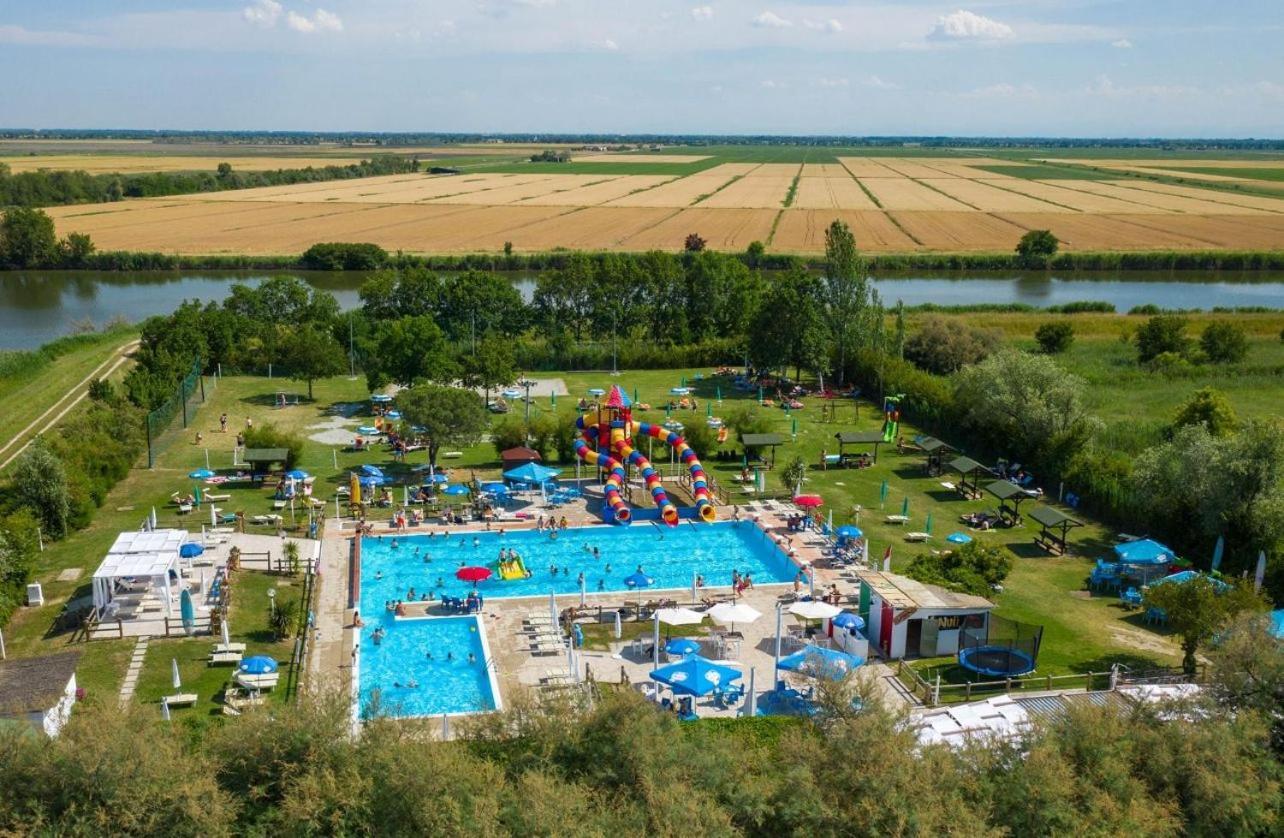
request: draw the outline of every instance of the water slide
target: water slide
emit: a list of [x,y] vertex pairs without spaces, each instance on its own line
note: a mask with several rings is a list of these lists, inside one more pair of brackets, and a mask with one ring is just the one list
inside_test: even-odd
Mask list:
[[904,396],[888,396],[885,400],[884,408],[885,418],[883,429],[883,441],[888,444],[895,441],[899,428],[899,401]]
[[[678,459],[688,467],[691,476],[697,514],[703,521],[710,522],[716,520],[716,512],[709,494],[706,475],[698,458],[682,436],[651,423],[625,421],[595,414],[586,414],[576,419],[576,426],[582,435],[575,442],[575,452],[580,459],[607,472],[605,487],[606,502],[612,509],[617,521],[627,523],[632,516],[620,493],[626,478],[625,462],[639,471],[664,523],[674,527],[679,521],[678,511],[665,492],[658,473],[647,458],[629,444],[631,435],[640,434],[664,441],[673,448]],[[607,435],[606,443],[601,443],[604,430]]]
[[527,570],[521,557],[516,557],[512,559],[504,560],[498,562],[498,574],[502,580],[512,580],[529,578],[530,574]]

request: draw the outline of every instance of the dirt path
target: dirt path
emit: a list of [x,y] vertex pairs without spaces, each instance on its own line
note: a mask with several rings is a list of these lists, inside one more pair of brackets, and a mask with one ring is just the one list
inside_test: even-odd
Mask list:
[[0,448],[0,471],[4,470],[14,460],[25,451],[35,437],[33,430],[55,424],[81,401],[87,396],[89,383],[94,379],[108,377],[129,360],[130,354],[141,342],[134,340],[118,348],[118,350],[31,422]]

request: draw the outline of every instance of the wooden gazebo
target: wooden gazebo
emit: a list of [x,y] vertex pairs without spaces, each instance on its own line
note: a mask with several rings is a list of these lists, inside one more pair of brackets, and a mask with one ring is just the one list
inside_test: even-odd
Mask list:
[[1030,498],[1026,491],[1019,486],[1007,480],[996,480],[985,486],[985,491],[997,498],[1001,502],[998,511],[1002,520],[1010,526],[1020,525],[1022,519],[1019,510],[1020,503]]
[[993,470],[964,455],[956,458],[948,463],[948,468],[960,474],[960,479],[955,487],[964,498],[973,499],[981,498],[982,492],[979,482],[983,476],[993,478],[995,474]]
[[863,451],[849,452],[845,450],[847,446],[872,446],[872,462],[877,464],[879,446],[886,442],[883,431],[879,430],[870,431],[855,431],[839,432],[834,435],[838,443],[838,462],[841,467],[849,464],[849,460],[856,460],[863,456]]
[[1037,545],[1056,555],[1062,555],[1068,553],[1067,532],[1073,528],[1083,526],[1083,523],[1055,508],[1048,506],[1040,506],[1033,509],[1030,514],[1031,518],[1041,525],[1041,531],[1034,540]]
[[930,476],[939,475],[943,469],[944,457],[955,450],[952,446],[939,439],[929,436],[916,438],[915,443],[921,451],[925,453],[925,471]]
[[[785,435],[774,433],[760,433],[756,434],[741,434],[741,442],[745,449],[746,461],[752,464],[753,458],[761,458],[768,469],[774,468],[776,448],[786,441]],[[762,448],[768,448],[768,454],[765,458],[759,453]]]

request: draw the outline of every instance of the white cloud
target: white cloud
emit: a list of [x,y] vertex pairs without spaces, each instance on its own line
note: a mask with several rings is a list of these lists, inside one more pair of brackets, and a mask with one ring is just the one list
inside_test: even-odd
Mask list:
[[1008,38],[1013,35],[1012,27],[996,20],[964,10],[960,10],[953,13],[939,17],[929,37],[940,40],[999,40]]
[[846,88],[849,84],[849,80],[845,78],[827,78],[823,77],[816,80],[816,84],[823,88]]
[[883,90],[892,90],[899,89],[900,85],[887,81],[876,75],[870,75],[861,81],[862,86],[874,89]]
[[20,45],[53,46],[82,46],[95,44],[100,40],[92,36],[73,32],[45,30],[32,30],[16,25],[0,25],[0,43]]
[[767,89],[784,89],[788,87],[786,83],[768,79],[762,81],[760,84],[761,87]]
[[286,21],[289,28],[301,33],[311,33],[319,31],[342,31],[343,27],[341,19],[336,15],[323,9],[317,9],[311,18],[306,17],[293,11],[287,13]]
[[752,19],[751,24],[756,27],[761,28],[770,28],[779,29],[793,27],[792,21],[781,17],[770,11],[764,11]]
[[1015,98],[1035,98],[1039,95],[1037,89],[1031,84],[1014,85],[1010,83],[1003,82],[974,89],[963,94],[967,98],[975,98],[979,99],[988,98],[1010,99]]
[[705,5],[695,7],[690,10],[691,17],[697,21],[702,21],[711,19],[714,15],[714,11],[711,6]]
[[601,44],[602,49],[613,52],[620,50],[618,45],[613,39],[605,39]]
[[1125,38],[1122,38],[1111,42],[1111,46],[1120,49],[1129,49],[1133,47],[1133,45],[1131,41]]
[[831,18],[824,20],[818,20],[804,19],[802,22],[805,28],[817,31],[823,31],[829,33],[837,33],[842,32],[844,28],[841,22],[836,19]]
[[282,4],[273,0],[257,0],[254,4],[243,8],[242,17],[248,22],[261,27],[268,28],[275,26],[283,11]]

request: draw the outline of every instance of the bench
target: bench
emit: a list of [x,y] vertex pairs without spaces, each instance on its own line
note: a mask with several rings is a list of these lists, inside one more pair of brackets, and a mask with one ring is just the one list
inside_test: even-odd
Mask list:
[[162,700],[170,707],[184,707],[194,705],[198,699],[198,695],[191,693],[181,693],[168,696]]

